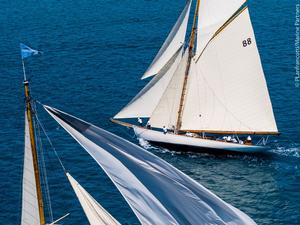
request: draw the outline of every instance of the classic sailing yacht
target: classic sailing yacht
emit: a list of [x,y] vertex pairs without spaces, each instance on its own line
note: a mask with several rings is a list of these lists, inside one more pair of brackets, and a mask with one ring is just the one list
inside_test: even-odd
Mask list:
[[[142,79],[154,76],[150,82],[116,115],[112,121],[125,126],[132,127],[136,135],[148,141],[159,145],[177,147],[187,151],[206,149],[216,152],[223,150],[242,152],[256,152],[266,150],[265,146],[269,135],[279,135],[275,119],[251,22],[248,7],[244,0],[228,0],[224,1],[214,0],[197,0],[190,37],[187,48],[185,45],[185,39],[191,5],[191,1],[187,1],[185,8],[150,66],[142,77]],[[115,119],[127,119],[130,118],[148,118],[148,128],[131,124]],[[253,136],[259,140],[252,141]]]
[[[25,71],[24,59],[32,55],[38,54],[38,51],[34,50],[23,44],[20,44],[23,68],[26,107],[25,112],[25,137],[24,160],[23,172],[22,195],[22,206],[21,225],[43,225],[47,224],[46,222],[44,198],[50,201],[50,197],[47,196],[47,192],[43,197],[41,182],[42,178],[47,179],[46,174],[41,175],[40,168],[40,160],[42,152],[38,152],[38,146],[36,143],[36,138],[39,132],[35,132],[35,128],[40,128],[45,132],[44,128],[40,122],[34,109],[35,104],[30,95],[29,81],[27,79]],[[67,171],[66,175],[91,225],[120,225],[117,220],[112,217],[68,172]],[[51,219],[53,222],[50,222],[49,225],[53,225],[65,218],[68,214],[54,221],[53,221],[52,214],[51,204],[48,204]],[[58,159],[64,169],[61,161],[58,157]],[[46,187],[48,182],[44,182]],[[54,149],[56,155],[58,156]]]

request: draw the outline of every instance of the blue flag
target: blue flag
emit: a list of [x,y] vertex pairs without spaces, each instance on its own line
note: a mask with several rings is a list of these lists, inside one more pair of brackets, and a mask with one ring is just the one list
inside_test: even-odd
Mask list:
[[22,59],[24,59],[30,56],[39,54],[39,51],[32,49],[29,47],[21,43],[20,44],[21,55]]

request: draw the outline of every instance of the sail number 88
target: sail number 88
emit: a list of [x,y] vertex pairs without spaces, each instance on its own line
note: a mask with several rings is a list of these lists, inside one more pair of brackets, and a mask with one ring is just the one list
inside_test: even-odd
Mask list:
[[244,48],[245,47],[246,47],[252,44],[252,40],[253,39],[249,38],[245,40],[244,39],[242,43]]

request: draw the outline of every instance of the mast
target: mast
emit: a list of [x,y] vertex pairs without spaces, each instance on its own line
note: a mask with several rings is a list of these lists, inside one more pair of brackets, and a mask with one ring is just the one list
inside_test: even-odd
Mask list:
[[195,12],[193,20],[192,30],[191,32],[188,50],[188,55],[187,68],[186,66],[184,81],[181,95],[179,108],[178,113],[176,128],[175,132],[176,131],[177,133],[180,129],[182,124],[182,119],[183,109],[186,92],[188,77],[190,69],[191,61],[191,60],[193,56],[194,45],[196,34],[196,30],[197,30],[196,26],[197,18],[198,13],[200,4],[200,0],[197,0]]
[[24,88],[25,94],[26,112],[28,123],[29,133],[31,146],[33,163],[34,172],[37,194],[37,198],[39,210],[40,224],[43,225],[45,224],[44,206],[41,187],[40,176],[39,168],[37,151],[35,137],[35,133],[33,123],[33,115],[32,117],[33,112],[32,107],[30,94],[29,87],[29,83],[26,77],[24,63],[23,58],[22,60],[24,76]]

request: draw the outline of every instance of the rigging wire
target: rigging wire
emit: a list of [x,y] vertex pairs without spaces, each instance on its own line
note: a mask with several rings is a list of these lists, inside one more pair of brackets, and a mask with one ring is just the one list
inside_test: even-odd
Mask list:
[[[34,127],[37,132],[35,132],[35,138],[37,141],[37,146],[41,154],[39,154],[40,158],[42,173],[41,172],[41,177],[44,182],[44,187],[46,194],[46,199],[49,217],[50,217],[51,221],[53,221],[53,215],[51,203],[51,199],[49,187],[47,177],[47,173],[44,155],[44,148],[42,143],[40,127],[38,125],[34,119],[33,122]],[[35,104],[34,107],[34,112],[36,112]]]
[[[207,80],[206,80],[204,76],[200,75],[202,76],[204,81],[207,85],[207,86],[211,91],[212,93],[215,97],[218,102],[223,106],[226,111],[227,112],[231,114],[241,125],[243,125],[249,129],[251,129],[251,127],[244,123],[230,110],[228,108],[224,102],[223,104],[223,102],[217,95],[213,89],[209,84]],[[199,75],[199,72],[196,66],[196,74]]]
[[[65,168],[62,162],[62,161],[59,156],[54,146],[47,133],[43,125],[39,119],[37,114],[35,114],[35,116],[39,125],[40,126],[48,141],[56,157],[65,173],[66,173],[67,170]],[[40,102],[36,101],[36,102],[40,104]]]

